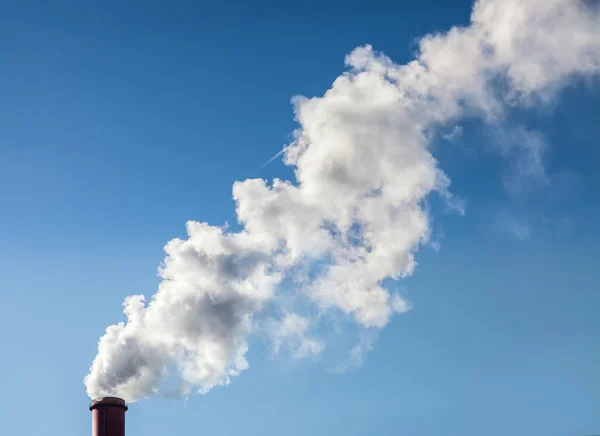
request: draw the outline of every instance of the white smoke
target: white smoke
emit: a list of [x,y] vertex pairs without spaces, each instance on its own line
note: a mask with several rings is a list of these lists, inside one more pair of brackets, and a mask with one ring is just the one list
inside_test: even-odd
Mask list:
[[[276,304],[286,292],[314,305],[320,313],[343,312],[364,329],[384,328],[394,313],[408,311],[408,303],[382,286],[384,279],[410,276],[416,266],[415,251],[430,237],[430,219],[424,201],[435,190],[453,209],[462,210],[461,203],[448,191],[450,182],[430,152],[429,145],[438,127],[445,133],[463,117],[477,117],[491,124],[496,131],[506,131],[503,115],[509,106],[543,104],[572,80],[600,72],[600,17],[593,3],[574,0],[479,0],[474,5],[470,25],[422,38],[417,59],[405,65],[397,65],[368,46],[359,47],[346,57],[348,68],[321,98],[294,98],[293,103],[299,128],[284,154],[285,163],[294,166],[296,182],[254,179],[234,183],[233,193],[242,230],[236,233],[204,223],[188,222],[186,240],[175,239],[167,244],[159,289],[148,303],[142,296],[129,296],[124,303],[127,322],[110,326],[100,340],[98,353],[84,382],[90,397],[117,395],[130,402],[159,392],[159,384],[173,370],[180,381],[177,391],[184,395],[194,391],[205,392],[218,385],[224,385],[249,366],[245,358],[249,336],[256,331],[259,320],[264,320],[277,351],[287,346],[297,358],[318,354],[327,345],[310,333],[316,322],[287,310],[281,320],[272,320],[268,305]],[[518,160],[518,173],[543,174],[541,143],[525,141],[520,146],[524,157]],[[351,352],[359,362],[373,342],[366,339]],[[524,131],[527,138],[539,138],[538,133]],[[282,287],[283,279],[294,284]]]

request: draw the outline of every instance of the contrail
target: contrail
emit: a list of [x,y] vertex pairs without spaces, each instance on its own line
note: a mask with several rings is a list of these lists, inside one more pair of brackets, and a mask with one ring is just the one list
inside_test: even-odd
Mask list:
[[280,151],[273,156],[261,165],[259,169],[263,169],[266,166],[271,163],[283,154],[289,147],[293,146],[296,142],[297,141],[293,141],[293,142],[285,147]]

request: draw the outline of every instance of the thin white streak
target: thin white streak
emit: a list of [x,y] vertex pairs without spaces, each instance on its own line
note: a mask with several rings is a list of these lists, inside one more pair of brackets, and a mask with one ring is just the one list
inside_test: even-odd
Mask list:
[[295,140],[294,142],[293,142],[285,147],[280,151],[273,156],[261,165],[260,169],[262,169],[271,163],[282,155],[289,147],[293,146],[296,142]]

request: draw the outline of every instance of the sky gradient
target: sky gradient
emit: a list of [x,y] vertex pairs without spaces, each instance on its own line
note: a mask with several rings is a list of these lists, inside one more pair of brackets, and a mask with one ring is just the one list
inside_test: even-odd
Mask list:
[[[3,122],[0,131],[0,234],[3,271],[0,334],[5,352],[0,362],[5,390],[0,409],[7,434],[81,435],[91,431],[83,380],[97,352],[98,339],[108,325],[124,320],[121,303],[127,294],[153,295],[160,281],[155,272],[164,257],[163,246],[174,237],[185,237],[185,222],[195,220],[217,225],[236,222],[232,183],[252,178],[293,180],[293,170],[279,160],[260,170],[261,164],[290,142],[290,134],[298,127],[290,100],[293,95],[322,96],[345,69],[344,56],[366,43],[401,65],[415,58],[417,37],[469,23],[470,1],[441,2],[410,3],[312,2],[300,4],[180,2],[170,6],[160,2],[112,2],[83,6],[75,2],[3,2],[0,31],[6,44],[0,54],[0,112]],[[237,433],[279,435],[377,434],[388,435],[579,435],[600,433],[600,320],[596,262],[600,233],[596,224],[600,216],[597,172],[600,95],[597,78],[573,81],[547,104],[508,112],[509,122],[541,133],[547,148],[542,162],[547,181],[532,181],[515,173],[516,158],[497,146],[498,136],[477,120],[462,121],[456,134],[434,141],[431,152],[452,182],[451,192],[466,201],[465,215],[446,211],[444,201],[432,195],[432,236],[438,245],[420,247],[413,276],[387,285],[411,302],[411,311],[394,316],[379,334],[360,368],[338,374],[332,361],[274,356],[270,344],[258,337],[249,338],[248,368],[228,386],[184,400],[153,398],[135,403],[127,414],[128,435],[205,433],[217,436]],[[450,126],[439,133],[451,135]]]

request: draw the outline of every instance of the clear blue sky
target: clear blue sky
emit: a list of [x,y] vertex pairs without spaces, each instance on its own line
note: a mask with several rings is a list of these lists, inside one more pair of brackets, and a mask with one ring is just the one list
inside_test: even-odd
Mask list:
[[[416,37],[469,22],[470,1],[377,2],[368,8],[365,2],[233,2],[215,7],[212,2],[80,2],[61,0],[53,2],[7,1],[0,4],[0,225],[2,385],[0,412],[4,435],[89,435],[91,425],[83,379],[97,351],[97,341],[107,325],[122,319],[122,298],[133,293],[153,294],[158,282],[156,275],[166,241],[185,234],[185,221],[192,219],[218,224],[235,221],[232,182],[250,177],[291,178],[291,169],[277,161],[258,173],[258,167],[285,144],[295,125],[290,97],[322,95],[344,68],[344,55],[366,42],[401,64],[413,59]],[[597,262],[600,239],[599,136],[600,93],[597,84],[571,86],[550,109],[513,116],[545,133],[549,148],[544,165],[553,182],[522,194],[509,193],[503,182],[509,163],[484,149],[486,138],[468,125],[458,143],[441,145],[433,152],[452,181],[452,191],[469,201],[466,215],[436,214],[435,229],[443,232],[441,251],[422,248],[414,276],[400,282],[414,309],[391,320],[360,369],[340,376],[315,363],[281,361],[270,357],[262,343],[253,343],[248,356],[250,368],[228,386],[182,401],[151,398],[132,405],[127,417],[128,435],[358,435],[579,435],[600,433],[600,293]]]

